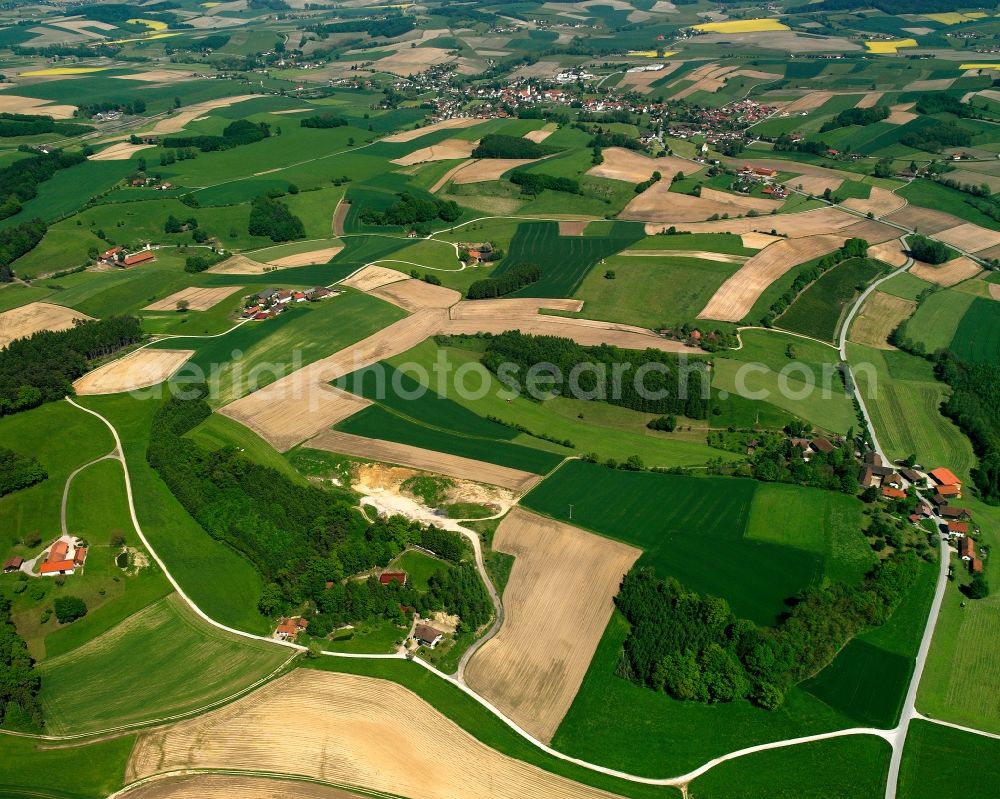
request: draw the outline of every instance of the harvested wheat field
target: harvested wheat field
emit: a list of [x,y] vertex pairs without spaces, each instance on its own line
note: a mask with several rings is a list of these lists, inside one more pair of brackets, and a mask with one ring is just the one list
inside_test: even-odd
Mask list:
[[542,309],[569,312],[580,312],[583,307],[583,301],[576,299],[499,298],[495,299],[470,300],[462,301],[451,307],[449,317],[454,320],[475,320],[491,322],[500,321],[511,323],[522,319],[536,317]]
[[157,146],[153,144],[132,144],[127,141],[121,141],[113,144],[90,156],[88,160],[99,161],[127,160],[136,153],[148,148]]
[[723,283],[700,313],[698,318],[737,322],[748,314],[757,300],[768,286],[795,266],[833,251],[842,246],[846,236],[835,234],[822,234],[776,242],[749,259],[742,268]]
[[[722,263],[745,263],[751,256],[745,256],[707,251],[689,250],[679,250],[675,251],[665,250],[624,250],[616,255],[630,257],[663,257],[664,255],[705,260]],[[768,239],[779,240],[779,237],[768,237]]]
[[178,769],[235,769],[299,775],[415,799],[520,799],[524,797],[546,797],[550,799],[589,799],[611,795],[552,774],[488,748],[419,697],[396,683],[367,677],[300,669],[227,706],[182,723],[139,735],[125,771],[126,783],[157,773]]
[[632,150],[616,147],[610,147],[602,151],[604,161],[588,170],[587,175],[624,181],[631,183],[638,183],[649,179],[654,171],[659,171],[668,184],[674,174],[682,170],[687,175],[695,173],[701,169],[677,157],[670,156],[659,159],[653,159]]
[[793,101],[782,108],[781,116],[786,116],[811,111],[825,104],[834,95],[830,92],[822,91],[812,91]]
[[879,244],[870,246],[868,252],[869,256],[895,267],[900,267],[906,264],[908,257],[906,249],[901,239],[895,239]]
[[0,94],[0,113],[9,113],[33,115],[46,115],[58,120],[72,119],[76,110],[76,106],[70,105],[53,104],[48,100],[5,94]]
[[[758,214],[769,214],[771,210],[780,207],[782,202],[726,193],[703,187],[700,197],[670,191],[670,178],[665,175],[663,179],[631,200],[619,215],[620,219],[650,222],[661,225],[704,221],[715,215],[727,214],[731,217],[745,214],[752,209]],[[722,225],[729,224],[733,220],[722,220]],[[757,226],[766,224],[757,220]]]
[[938,266],[915,261],[909,272],[915,276],[944,287],[953,286],[977,275],[981,270],[979,265],[966,256],[961,256]]
[[408,166],[420,163],[444,160],[466,159],[470,157],[478,142],[456,139],[450,139],[438,144],[422,148],[399,158],[393,159],[392,163]]
[[909,204],[899,210],[887,215],[886,220],[903,226],[925,235],[934,235],[941,231],[956,227],[965,224],[964,220],[942,211],[922,207]]
[[[733,66],[719,67],[715,65],[709,65],[715,67],[696,79],[696,75],[703,70],[697,69],[681,80],[694,80],[694,82],[673,94],[671,100],[681,100],[699,91],[714,93],[720,90],[725,84],[725,80],[737,68]],[[676,81],[670,86],[675,86],[680,81]]]
[[590,220],[585,219],[579,220],[559,220],[558,224],[559,236],[582,236]]
[[120,393],[150,387],[163,382],[173,375],[195,352],[191,350],[169,350],[144,348],[133,352],[117,360],[100,367],[84,375],[72,384],[78,395],[96,395]]
[[261,262],[255,261],[243,255],[234,255],[229,258],[209,268],[206,272],[212,274],[229,274],[244,275],[263,274],[272,268],[269,264]]
[[[885,240],[898,235],[898,231],[870,220],[861,220],[856,216],[833,206],[832,205],[797,213],[780,214],[764,218],[756,217],[701,222],[679,223],[675,225],[679,231],[700,232],[729,232],[743,235],[754,232],[769,234],[772,229],[778,234],[792,238],[798,238],[841,231],[859,224],[878,225],[889,233],[883,233],[879,240]],[[646,234],[653,235],[663,230],[664,224],[646,225]]]
[[839,188],[845,179],[835,175],[828,176],[820,175],[800,175],[785,181],[785,185],[813,195],[822,195],[828,187],[832,192]]
[[466,682],[531,734],[546,742],[550,741],[574,699],[613,610],[613,599],[624,575],[641,554],[641,550],[514,507],[497,529],[493,541],[493,549],[516,556],[503,596],[504,620],[499,632],[472,656],[465,670]]
[[899,229],[877,221],[854,217],[856,221],[836,231],[846,237],[852,237],[863,238],[871,244],[877,244],[897,238],[900,233]]
[[489,463],[412,446],[327,430],[304,444],[311,448],[397,465],[454,478],[468,480],[509,489],[521,493],[526,492],[541,480],[540,475]]
[[340,281],[341,285],[347,286],[367,292],[386,285],[392,283],[410,279],[408,275],[390,268],[374,265],[367,265],[344,280]]
[[903,125],[917,118],[917,114],[909,110],[915,104],[911,102],[894,105],[890,107],[890,114],[884,121],[891,124],[899,125]]
[[855,106],[857,108],[871,108],[876,106],[883,95],[883,92],[879,91],[873,91],[864,95]]
[[418,279],[408,278],[407,279],[382,285],[369,291],[373,295],[392,303],[408,311],[418,311],[426,309],[442,309],[450,307],[461,299],[461,294],[455,290],[440,286],[435,286]]
[[168,776],[143,783],[132,789],[127,788],[118,795],[134,799],[358,799],[358,794],[341,790],[332,786],[297,780],[285,780],[247,775],[199,774],[195,775]]
[[405,48],[375,62],[374,69],[403,77],[425,71],[433,66],[455,60],[446,49],[434,47]]
[[663,62],[663,69],[655,71],[626,72],[618,85],[623,88],[627,88],[642,93],[649,93],[654,88],[651,84],[668,76],[677,70],[683,62],[678,60]]
[[781,237],[765,233],[752,231],[740,233],[743,246],[748,248],[760,250],[781,239]]
[[457,184],[466,184],[492,181],[500,179],[502,175],[511,170],[534,162],[538,159],[475,159],[459,165],[447,175],[447,179]]
[[12,340],[28,337],[39,331],[60,331],[72,328],[75,320],[89,320],[93,318],[81,312],[61,306],[43,302],[35,302],[0,313],[0,348],[6,347]]
[[869,198],[865,199],[857,198],[849,198],[840,203],[845,207],[866,214],[871,213],[877,218],[883,217],[903,207],[906,203],[905,199],[886,189],[876,187],[872,187]]
[[486,119],[466,118],[454,118],[436,122],[416,129],[400,132],[386,137],[381,141],[391,143],[408,142],[433,132],[444,130],[461,129],[483,123]]
[[240,286],[223,286],[221,287],[190,287],[174,293],[145,307],[142,311],[176,311],[178,302],[187,302],[189,311],[205,311],[213,307],[244,287]]
[[290,255],[275,259],[268,262],[271,266],[284,268],[326,264],[344,249],[343,245],[339,244],[328,247]]
[[1000,232],[988,229],[972,223],[965,223],[952,228],[939,231],[935,234],[935,238],[945,243],[963,250],[977,252],[1000,245]]
[[541,143],[551,135],[555,131],[552,129],[542,129],[529,131],[522,137],[536,143]]
[[887,342],[892,331],[912,315],[917,306],[917,302],[893,296],[880,291],[875,291],[869,296],[850,329],[850,341],[880,349],[895,349]]
[[177,70],[161,69],[156,69],[143,72],[133,73],[124,75],[112,76],[118,79],[155,83],[173,83],[195,79],[196,75],[190,72],[185,72]]
[[158,134],[176,133],[182,131],[185,126],[195,119],[216,109],[225,107],[258,97],[258,95],[247,94],[215,99],[186,106],[180,111],[157,122],[153,128],[151,133]]

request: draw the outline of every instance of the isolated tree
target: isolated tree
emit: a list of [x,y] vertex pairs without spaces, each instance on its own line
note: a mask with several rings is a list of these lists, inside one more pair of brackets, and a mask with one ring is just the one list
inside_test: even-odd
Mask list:
[[178,312],[185,312],[189,310],[190,305],[189,301],[185,299],[181,299],[176,302],[176,308]]
[[972,599],[983,599],[987,597],[990,591],[988,583],[983,573],[980,572],[973,575],[973,578],[966,591],[967,596]]
[[81,598],[73,596],[60,596],[54,602],[54,609],[57,619],[60,624],[66,624],[71,622],[86,615],[87,611],[87,607],[85,603]]

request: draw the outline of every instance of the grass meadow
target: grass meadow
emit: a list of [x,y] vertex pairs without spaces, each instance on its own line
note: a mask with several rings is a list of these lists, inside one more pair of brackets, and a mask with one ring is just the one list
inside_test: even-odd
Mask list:
[[416,550],[406,550],[401,554],[390,564],[389,569],[404,571],[408,574],[408,581],[419,591],[428,591],[428,579],[435,573],[445,570],[446,564],[437,558]]
[[996,787],[1000,782],[1000,741],[917,719],[911,722],[905,744],[898,785],[899,795],[914,799],[935,799],[939,797],[960,795],[966,799],[988,799],[996,795]]
[[126,765],[135,742],[135,735],[127,735],[78,746],[64,747],[40,747],[37,742],[30,739],[1,735],[0,740],[0,794],[11,799],[101,799],[122,788]]
[[[70,653],[45,661],[41,668],[43,689],[40,695],[48,731],[55,734],[89,732],[193,710],[239,691],[277,668],[291,653],[283,647],[241,638],[211,627],[194,615],[176,593],[151,605]],[[203,679],[206,672],[211,672],[211,680]]]
[[960,321],[950,344],[950,349],[963,360],[1000,365],[1000,304],[996,300],[976,297]]
[[775,322],[780,327],[825,341],[833,341],[837,335],[845,310],[858,294],[858,287],[869,283],[882,272],[877,262],[866,259],[851,259],[835,266],[804,290]]
[[[924,299],[906,325],[905,332],[908,337],[922,344],[930,352],[950,347],[955,339],[959,324],[976,299],[973,295],[952,289],[939,289]],[[894,279],[886,284],[891,286],[897,281]],[[978,331],[981,336],[986,331]]]

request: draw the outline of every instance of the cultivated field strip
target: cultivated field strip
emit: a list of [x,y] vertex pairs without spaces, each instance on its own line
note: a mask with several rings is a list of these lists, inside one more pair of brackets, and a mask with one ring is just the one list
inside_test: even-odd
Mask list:
[[43,302],[33,302],[0,314],[0,348],[6,347],[13,340],[30,336],[37,332],[45,330],[54,331],[66,330],[72,328],[75,320],[89,320],[93,318],[86,314],[61,306]]
[[511,511],[498,528],[492,545],[496,550],[516,556],[503,596],[505,618],[498,634],[477,651],[464,671],[467,683],[535,737],[549,742],[573,701],[614,608],[613,598],[623,577],[642,552],[637,548],[516,508]]
[[392,163],[399,165],[408,166],[421,163],[446,160],[468,159],[478,143],[470,140],[450,139],[443,142],[416,150],[397,159],[393,159]]
[[[798,213],[780,214],[764,218],[756,217],[712,221],[692,222],[681,222],[675,225],[677,230],[696,233],[731,233],[740,234],[754,232],[770,233],[774,229],[777,234],[791,238],[797,238],[835,232],[858,222],[858,217],[831,206],[824,207]],[[647,234],[654,235],[662,230],[663,224],[646,225]],[[888,238],[899,236],[897,231]]]
[[876,291],[871,294],[854,320],[849,335],[851,341],[880,349],[894,349],[887,341],[892,331],[913,314],[917,306],[917,302]]
[[194,354],[194,350],[173,350],[144,348],[136,351],[87,373],[73,383],[77,395],[90,395],[113,394],[154,386],[168,379]]
[[311,781],[271,778],[262,776],[221,774],[188,774],[155,779],[125,791],[123,795],[129,799],[358,799],[362,794]]
[[665,224],[700,222],[708,219],[714,215],[742,215],[752,211],[759,214],[767,214],[780,206],[781,202],[722,192],[703,187],[700,197],[670,191],[672,175],[664,174],[663,179],[634,198],[619,215],[619,219]]
[[361,291],[369,292],[384,285],[409,279],[408,275],[397,270],[375,265],[367,265],[340,283]]
[[413,446],[359,436],[332,430],[327,430],[305,443],[308,447],[361,458],[398,465],[455,478],[498,486],[522,493],[529,490],[541,480],[541,475],[490,463]]
[[649,179],[654,171],[667,172],[673,175],[682,170],[687,174],[695,170],[691,163],[682,159],[670,156],[659,159],[654,159],[630,149],[615,147],[610,147],[602,150],[603,162],[590,168],[585,174],[592,176],[625,181],[631,183],[638,183]]
[[899,267],[904,266],[908,259],[905,246],[901,239],[894,239],[883,243],[871,246],[868,251],[869,256],[882,261],[892,266]]
[[186,302],[188,310],[195,311],[206,311],[244,287],[240,286],[223,286],[221,287],[190,287],[176,292],[143,308],[142,311],[176,311],[178,307],[178,302]]
[[370,294],[392,303],[408,311],[413,312],[429,309],[446,309],[453,305],[461,299],[461,294],[455,290],[440,286],[432,285],[422,280],[408,278],[404,280],[379,286],[369,291]]
[[944,287],[953,286],[977,275],[981,271],[981,267],[973,260],[965,256],[961,256],[938,266],[932,265],[916,261],[909,271],[915,276]]
[[919,231],[921,234],[933,236],[942,231],[951,229],[963,225],[966,221],[945,212],[909,204],[899,210],[887,215],[886,220],[910,229]]
[[416,695],[396,683],[366,677],[299,669],[248,697],[200,717],[139,736],[126,769],[125,783],[158,773],[195,768],[253,770],[304,776],[340,784],[349,784],[414,799],[518,799],[541,796],[550,799],[594,799],[613,795],[546,772],[487,747]]
[[868,198],[849,198],[840,203],[845,207],[863,214],[872,213],[874,217],[881,218],[903,207],[906,203],[905,199],[886,189],[878,187],[872,187]]
[[965,223],[952,228],[939,231],[935,234],[935,238],[949,245],[968,251],[978,252],[1000,245],[1000,232],[988,229],[972,223]]
[[449,315],[452,320],[482,320],[493,322],[498,320],[509,321],[517,320],[523,317],[532,318],[538,316],[541,309],[571,312],[580,312],[584,305],[581,300],[569,299],[499,298],[459,302],[451,307]]

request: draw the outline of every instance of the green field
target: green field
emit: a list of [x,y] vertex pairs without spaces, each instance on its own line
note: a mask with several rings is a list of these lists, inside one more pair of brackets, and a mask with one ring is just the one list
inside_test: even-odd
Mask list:
[[408,581],[419,591],[428,591],[428,579],[434,574],[445,569],[446,565],[443,561],[417,550],[406,550],[393,561],[387,569],[405,571],[408,576]]
[[302,475],[292,467],[288,460],[275,451],[273,447],[244,425],[218,413],[212,415],[185,435],[206,449],[212,451],[227,447],[237,447],[245,457],[276,470],[293,480],[302,481]]
[[886,293],[905,299],[916,300],[922,292],[933,287],[931,283],[906,272],[899,272],[892,279],[880,284],[879,290]]
[[[989,799],[996,795],[996,785],[1000,783],[1000,741],[954,729],[917,719],[911,722],[906,740],[899,777],[899,795],[912,799],[935,799],[948,796],[960,796],[966,799]],[[968,767],[969,762],[975,764],[973,768]]]
[[1000,302],[982,297],[976,297],[961,319],[950,344],[950,349],[962,360],[1000,365]]
[[[929,353],[951,347],[962,318],[972,305],[976,298],[970,294],[952,289],[939,289],[925,298],[905,326],[905,335],[914,341],[922,344]],[[897,281],[897,277],[885,284],[890,286]],[[980,337],[986,331],[979,331]]]
[[690,589],[726,598],[737,615],[771,626],[785,609],[785,600],[823,578],[823,557],[815,552],[747,537],[745,533],[757,483],[735,478],[708,478],[640,472],[619,471],[581,461],[569,461],[523,498],[522,505],[565,522],[571,519],[574,524],[642,548],[644,553],[638,564],[652,566],[662,577],[674,576]]
[[64,747],[42,747],[34,740],[4,735],[0,737],[0,793],[10,799],[102,799],[121,788],[124,782],[125,768],[135,742],[135,735],[128,735],[78,746]]
[[1000,223],[980,211],[968,202],[971,197],[963,192],[926,179],[912,181],[896,193],[912,204],[950,213],[965,220],[993,230],[1000,230]]
[[515,293],[514,296],[537,297],[571,297],[592,268],[596,267],[605,258],[627,247],[644,236],[643,226],[636,223],[614,223],[603,236],[559,236],[557,222],[527,222],[520,225],[511,242],[506,256],[494,273],[499,276],[521,262],[536,263],[542,267],[542,276],[540,280]]
[[[45,661],[41,668],[43,689],[41,696],[48,731],[55,734],[95,731],[197,709],[235,693],[270,673],[291,655],[284,647],[245,639],[214,629],[196,617],[176,594],[155,603],[68,654]],[[210,669],[212,680],[202,678]]]
[[866,259],[852,259],[841,263],[829,270],[803,291],[775,322],[779,327],[826,341],[833,341],[839,329],[841,320],[847,307],[857,295],[859,286],[866,285],[879,275],[881,270],[877,262]]
[[769,799],[827,799],[834,796],[843,799],[869,799],[882,794],[889,769],[890,749],[886,742],[875,736],[851,736],[808,743],[751,754],[719,764],[692,782],[689,790],[692,797],[711,799],[748,799],[765,796]]
[[[591,270],[572,296],[585,302],[581,315],[586,318],[627,323],[655,329],[694,320],[721,284],[739,269],[740,265],[672,256],[654,256],[650,253],[645,256],[613,256],[606,258],[600,267]],[[604,275],[609,270],[616,274],[613,280]]]
[[727,233],[683,233],[685,234],[648,236],[630,245],[630,250],[646,250],[670,252],[679,255],[684,251],[702,251],[745,256],[751,256],[758,251],[745,247],[739,234]]

